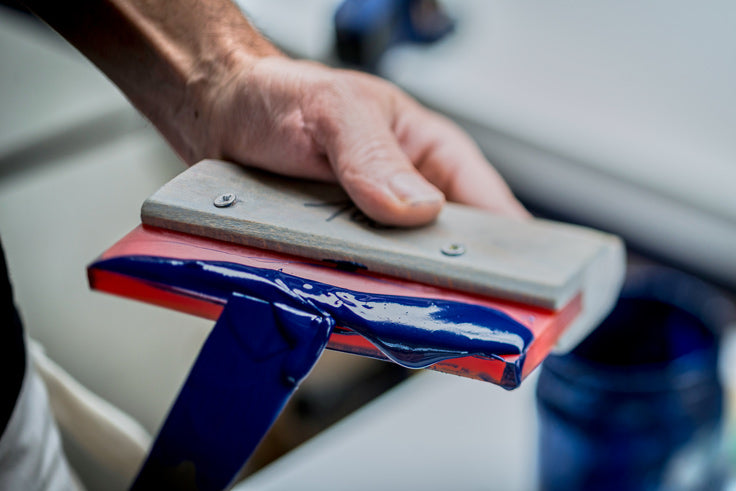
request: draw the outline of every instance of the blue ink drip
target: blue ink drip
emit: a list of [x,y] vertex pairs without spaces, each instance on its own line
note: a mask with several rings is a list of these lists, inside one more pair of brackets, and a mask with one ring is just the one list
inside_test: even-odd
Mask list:
[[364,336],[393,361],[410,368],[424,368],[442,360],[467,356],[495,358],[499,355],[524,353],[534,336],[527,328],[504,313],[487,307],[439,299],[430,299],[359,292],[297,277],[282,272],[225,262],[183,260],[143,256],[125,256],[98,262],[92,267],[120,273],[164,285],[176,291],[197,297],[203,296],[225,302],[233,291],[265,300],[296,311],[332,318],[337,325],[350,329]]
[[307,313],[282,305],[234,293],[227,300],[227,305],[204,344],[131,489],[135,491],[154,489],[197,489],[205,491],[226,489],[255,449],[299,384],[319,358],[326,345],[334,324],[331,318]]

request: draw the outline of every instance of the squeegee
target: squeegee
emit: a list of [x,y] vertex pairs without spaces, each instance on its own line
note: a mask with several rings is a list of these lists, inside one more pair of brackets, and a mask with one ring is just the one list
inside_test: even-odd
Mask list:
[[134,485],[135,489],[195,482],[199,489],[225,489],[299,384],[326,348],[488,381],[508,389],[515,388],[550,352],[570,350],[604,318],[615,303],[624,275],[624,248],[618,237],[581,227],[537,219],[515,220],[449,202],[433,224],[416,228],[392,228],[375,223],[360,212],[336,185],[291,179],[221,161],[205,160],[184,171],[143,203],[142,224],[101,255],[87,270],[92,288],[212,319],[217,321],[178,396]]

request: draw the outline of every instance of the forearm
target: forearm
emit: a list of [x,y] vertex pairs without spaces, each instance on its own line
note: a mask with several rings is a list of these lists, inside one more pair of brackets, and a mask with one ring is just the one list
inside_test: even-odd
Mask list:
[[247,65],[247,59],[281,54],[253,28],[230,0],[178,0],[174,9],[171,3],[154,0],[82,0],[74,2],[63,2],[43,0],[26,0],[27,6],[76,47],[105,73],[140,111],[148,117],[181,156],[190,164],[204,157],[220,157],[207,149],[209,108],[208,99],[216,95],[206,93],[223,86],[233,71],[233,64],[239,64],[238,70]]

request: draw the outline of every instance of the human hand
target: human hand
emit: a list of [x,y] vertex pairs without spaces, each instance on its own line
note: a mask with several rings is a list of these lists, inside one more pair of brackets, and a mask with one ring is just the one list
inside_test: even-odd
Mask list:
[[390,83],[363,73],[328,68],[317,63],[292,60],[279,55],[256,59],[245,58],[231,65],[229,76],[201,93],[200,104],[206,125],[197,157],[221,158],[291,176],[339,182],[361,210],[372,219],[385,224],[411,226],[427,223],[436,217],[446,199],[517,217],[529,216],[471,139],[456,125],[443,117],[426,109]]
[[356,72],[331,69],[315,63],[288,59],[256,31],[230,0],[159,2],[143,0],[117,0],[113,2],[85,2],[84,7],[70,8],[63,2],[24,0],[28,6],[90,58],[126,95],[141,112],[148,117],[182,158],[191,164],[204,158],[222,158],[293,176],[339,182],[363,212],[381,223],[410,226],[427,223],[436,217],[446,199],[518,217],[529,216],[469,137],[452,122],[424,108],[387,81]]

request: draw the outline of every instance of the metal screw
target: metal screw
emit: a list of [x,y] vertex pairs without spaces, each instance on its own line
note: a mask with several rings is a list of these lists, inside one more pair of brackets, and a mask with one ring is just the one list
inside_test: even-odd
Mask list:
[[465,246],[463,244],[455,243],[444,245],[441,249],[442,254],[453,257],[458,256],[465,254],[466,250]]
[[214,206],[219,208],[223,208],[231,206],[236,200],[236,195],[233,193],[225,193],[215,198],[214,203],[213,201]]

